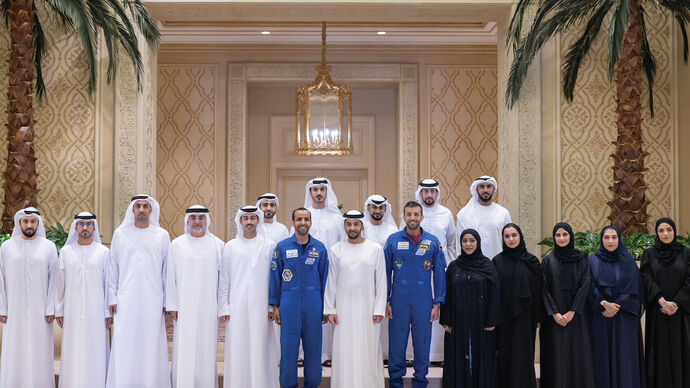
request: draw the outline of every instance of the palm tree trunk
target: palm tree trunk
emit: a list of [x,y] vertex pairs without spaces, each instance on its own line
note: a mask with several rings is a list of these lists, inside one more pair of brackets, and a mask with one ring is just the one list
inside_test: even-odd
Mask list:
[[4,208],[2,218],[2,229],[5,234],[13,229],[13,218],[16,211],[28,206],[35,206],[37,201],[37,178],[33,145],[33,134],[34,126],[32,105],[34,92],[35,73],[33,32],[35,24],[33,4],[33,0],[11,0],[9,10],[10,44],[8,100],[7,114],[8,118],[7,128],[8,152],[6,169],[3,174],[4,180]]
[[641,132],[641,119],[642,48],[643,40],[642,15],[639,0],[629,0],[630,10],[628,27],[623,38],[620,55],[616,70],[617,126],[617,138],[614,152],[611,156],[614,161],[613,172],[614,184],[609,188],[613,194],[613,198],[608,204],[611,209],[610,219],[612,224],[620,229],[623,234],[628,235],[639,232],[647,232],[647,201],[645,195],[647,187],[644,180],[644,159],[649,154],[643,151]]

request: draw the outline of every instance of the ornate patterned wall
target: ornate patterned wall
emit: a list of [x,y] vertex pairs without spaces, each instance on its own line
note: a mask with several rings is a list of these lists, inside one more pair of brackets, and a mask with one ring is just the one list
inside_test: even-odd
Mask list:
[[[66,33],[60,28],[49,22],[43,10],[39,10],[47,40],[48,51],[43,62],[43,68],[46,87],[48,92],[47,97],[42,103],[35,102],[35,146],[37,159],[38,185],[39,189],[38,200],[46,226],[56,222],[69,223],[74,215],[83,210],[94,211],[95,203],[94,199],[95,123],[95,107],[93,99],[88,95],[88,82],[87,63],[77,36]],[[6,90],[8,81],[6,76],[9,39],[6,29],[2,29],[0,41],[0,52],[2,56],[0,63],[0,88]],[[0,138],[0,158],[3,170],[7,152],[6,132],[2,131]],[[0,93],[0,105],[4,114],[7,98],[5,93]],[[4,129],[6,118],[3,113],[0,119]]]
[[497,134],[498,128],[497,69],[493,67],[437,66],[429,66],[427,70],[429,107],[429,122],[432,176],[440,181],[445,191],[443,195],[443,203],[455,214],[470,199],[469,186],[479,176],[487,174],[496,176],[498,167],[498,150]]
[[[160,65],[158,72],[158,124],[156,157],[157,161],[157,187],[158,199],[161,205],[161,226],[170,231],[172,237],[183,234],[182,210],[195,203],[208,206],[213,218],[216,201],[224,199],[214,196],[214,178],[218,162],[223,167],[223,158],[218,158],[214,151],[217,138],[216,110],[218,110],[216,80],[219,69],[214,65],[193,65]],[[217,226],[222,225],[221,218],[216,218]]]
[[[562,218],[570,222],[575,230],[591,229],[596,230],[609,222],[606,218],[610,212],[606,202],[610,201],[611,193],[608,189],[612,182],[612,160],[609,156],[615,147],[610,143],[616,139],[614,85],[608,82],[605,57],[605,33],[594,45],[594,50],[583,62],[580,70],[573,103],[561,102],[561,160],[562,166],[561,189]],[[658,62],[658,66],[654,97],[655,105],[655,119],[650,118],[647,100],[646,83],[643,87],[643,139],[650,154],[646,159],[647,170],[645,177],[648,186],[647,197],[650,202],[648,209],[651,227],[659,216],[673,214],[674,177],[673,140],[673,72],[671,60],[673,56],[671,20],[668,16],[655,11],[653,7],[649,7],[647,23],[650,46]],[[565,54],[570,43],[577,39],[576,33],[561,37],[561,56]]]

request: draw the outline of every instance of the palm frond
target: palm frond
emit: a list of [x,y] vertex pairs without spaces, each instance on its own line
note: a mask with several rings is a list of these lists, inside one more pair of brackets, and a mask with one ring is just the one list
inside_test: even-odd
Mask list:
[[[35,50],[34,57],[36,76],[36,93],[39,101],[44,99],[46,90],[42,70],[42,61],[46,51],[46,39],[37,13],[35,13],[34,18],[35,24],[33,30],[34,35],[33,40]],[[33,3],[32,6],[34,10],[36,10],[35,3]]]
[[597,9],[601,3],[605,3],[607,0],[555,0],[538,10],[531,28],[525,37],[518,44],[514,52],[514,57],[508,79],[508,83],[505,97],[507,105],[512,108],[517,100],[528,69],[536,55],[544,44],[554,35],[571,27],[591,13],[593,9]]
[[679,26],[683,40],[683,54],[684,62],[688,64],[688,36],[686,28],[686,24],[690,24],[690,2],[686,0],[655,0],[663,7],[673,15]]
[[80,40],[85,51],[86,58],[90,69],[89,80],[89,94],[95,90],[97,78],[96,57],[96,35],[92,17],[89,10],[81,0],[45,0],[50,4],[52,8],[59,10],[60,13],[64,13],[71,21],[75,31]]
[[125,53],[132,63],[139,88],[141,88],[141,76],[144,72],[137,31],[138,29],[150,47],[157,49],[160,41],[160,35],[156,23],[151,17],[145,5],[139,0],[44,0],[57,15],[62,25],[71,27],[78,35],[85,49],[90,71],[89,93],[95,89],[97,77],[96,55],[101,37],[108,56],[107,82],[112,83],[116,76],[120,55],[120,48]]
[[681,33],[683,40],[683,55],[684,61],[687,65],[688,61],[688,38],[687,31],[685,26],[685,22],[680,18],[676,17]]
[[6,26],[10,27],[9,26],[9,16],[7,12],[9,10],[10,6],[10,1],[8,0],[0,0],[0,11],[3,15],[5,19]]
[[570,46],[565,56],[562,70],[562,79],[563,93],[567,101],[573,101],[574,89],[577,79],[580,65],[585,56],[589,51],[600,31],[604,20],[610,9],[614,0],[608,0],[602,3],[588,22],[583,33],[579,39]]
[[628,0],[616,0],[610,20],[607,41],[608,55],[607,55],[609,83],[613,80],[616,65],[620,56],[620,51],[624,34],[627,26],[629,15],[629,11]]
[[135,21],[148,44],[152,49],[157,50],[160,43],[160,34],[155,21],[150,15],[147,8],[141,0],[124,0],[123,2],[125,7],[128,8]]
[[654,105],[653,86],[656,75],[657,63],[650,48],[648,39],[645,18],[645,12],[642,6],[641,19],[641,24],[644,38],[642,44],[642,51],[641,53],[643,62],[642,65],[648,85],[649,105],[650,112],[652,119],[654,116]]

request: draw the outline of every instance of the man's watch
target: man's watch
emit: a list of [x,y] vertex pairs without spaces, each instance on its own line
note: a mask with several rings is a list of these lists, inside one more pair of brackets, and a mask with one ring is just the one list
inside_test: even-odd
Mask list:
[[601,307],[602,306],[604,306],[604,303],[607,301],[603,300],[600,302]]

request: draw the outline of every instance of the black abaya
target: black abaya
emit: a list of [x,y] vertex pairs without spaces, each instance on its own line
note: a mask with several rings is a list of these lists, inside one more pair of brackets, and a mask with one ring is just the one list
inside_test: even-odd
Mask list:
[[[534,367],[536,331],[537,324],[543,320],[544,314],[542,295],[543,270],[537,258],[531,255],[524,263],[503,253],[496,256],[493,260],[499,275],[503,316],[503,322],[497,329],[498,371],[499,388],[536,388],[536,379]],[[524,272],[525,278],[516,273],[516,268]],[[517,285],[522,280],[525,284]]]
[[[589,330],[589,321],[586,303],[590,285],[590,276],[587,258],[583,254],[579,260],[568,262],[559,260],[552,254],[546,257],[542,263],[544,274],[543,300],[547,316],[540,330],[541,358],[541,388],[594,388],[593,368]],[[576,311],[573,319],[564,328],[555,322],[552,315],[556,313],[565,314],[569,311]],[[565,284],[562,280],[562,274],[568,274],[569,278]],[[574,287],[570,288],[571,282]]]
[[[647,298],[645,336],[647,383],[647,388],[690,388],[690,249],[684,247],[677,249],[671,257],[660,260],[658,248],[653,247],[644,252],[642,257],[641,272]],[[670,302],[678,303],[678,309],[676,313],[670,316],[662,313],[658,301],[661,297]]]
[[446,272],[446,302],[442,305],[440,323],[451,327],[451,333],[446,333],[444,340],[444,367],[443,388],[495,388],[497,383],[496,369],[495,331],[484,331],[488,327],[494,327],[499,323],[501,311],[500,302],[500,292],[494,266],[489,259],[484,258],[487,262],[486,268],[492,269],[492,280],[477,272],[462,269],[456,260],[450,263]]

